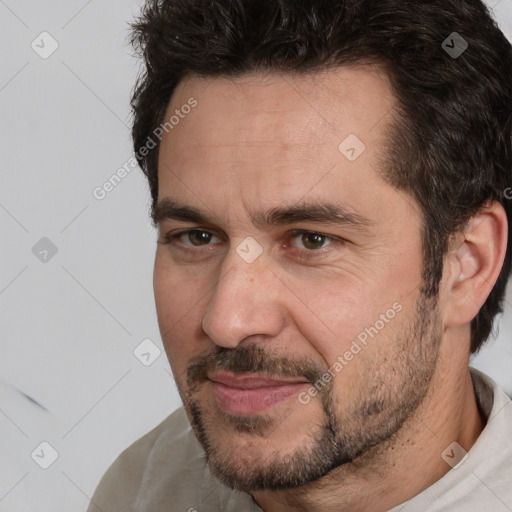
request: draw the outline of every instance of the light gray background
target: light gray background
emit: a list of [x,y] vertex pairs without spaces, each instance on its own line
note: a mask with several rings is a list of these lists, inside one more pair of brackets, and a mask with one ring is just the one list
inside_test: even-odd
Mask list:
[[[0,512],[75,512],[85,510],[93,490],[106,468],[125,447],[156,425],[180,403],[159,336],[152,291],[152,269],[156,237],[148,219],[149,193],[141,172],[135,168],[101,201],[92,193],[132,157],[129,133],[129,96],[138,68],[126,43],[128,23],[138,11],[139,0],[54,0],[40,3],[33,0],[0,0],[0,41],[2,46],[0,73],[0,138],[1,164],[0,219],[2,245],[0,275]],[[512,392],[512,296],[509,292],[498,340],[478,357],[474,364],[494,377],[508,392]],[[512,0],[490,1],[505,32],[512,35]],[[57,253],[43,262],[31,250],[45,236],[57,247]],[[152,365],[145,366],[132,352],[147,339],[145,347],[158,347],[163,353],[153,361],[155,348],[150,349]],[[52,43],[42,32],[47,31],[60,46],[45,60],[30,45],[35,40],[39,52],[49,51]],[[40,442],[48,442],[59,456],[47,470],[39,466],[51,462],[52,451]]]

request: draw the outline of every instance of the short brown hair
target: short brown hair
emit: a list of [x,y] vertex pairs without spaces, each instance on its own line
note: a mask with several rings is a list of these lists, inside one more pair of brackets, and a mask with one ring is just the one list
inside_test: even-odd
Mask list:
[[[132,42],[146,63],[132,95],[134,149],[149,183],[154,208],[158,194],[158,139],[154,150],[141,157],[139,152],[162,122],[168,103],[177,84],[188,74],[203,76],[236,76],[255,71],[305,73],[358,63],[376,63],[386,65],[398,104],[398,116],[390,131],[384,177],[394,187],[408,192],[420,206],[424,217],[422,237],[424,255],[423,294],[434,298],[438,293],[449,237],[458,231],[489,201],[499,201],[504,207],[510,224],[512,208],[504,193],[512,183],[512,48],[483,3],[477,0],[148,0],[133,28]],[[495,315],[503,310],[504,293],[511,268],[511,230],[505,261],[497,281],[485,303],[471,324],[471,352],[476,353],[489,336]]]

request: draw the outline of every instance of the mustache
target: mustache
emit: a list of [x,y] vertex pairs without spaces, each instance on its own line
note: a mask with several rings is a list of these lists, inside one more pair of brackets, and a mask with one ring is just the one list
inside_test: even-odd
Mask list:
[[197,386],[208,380],[208,374],[223,371],[234,373],[257,373],[269,377],[295,377],[304,378],[309,382],[313,383],[320,379],[325,372],[315,361],[306,357],[300,357],[292,359],[269,354],[267,350],[255,345],[249,345],[233,348],[228,348],[216,346],[213,351],[193,359],[187,368],[187,382],[190,390],[194,391]]

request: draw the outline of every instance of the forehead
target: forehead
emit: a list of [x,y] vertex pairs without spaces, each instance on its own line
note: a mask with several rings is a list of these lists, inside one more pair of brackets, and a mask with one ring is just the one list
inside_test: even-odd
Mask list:
[[[253,142],[278,142],[303,143],[321,129],[323,137],[328,131],[335,141],[346,133],[357,132],[371,144],[370,135],[378,134],[376,123],[385,118],[392,110],[395,103],[389,80],[384,68],[380,66],[358,66],[338,68],[310,74],[248,74],[233,78],[220,77],[202,78],[191,74],[179,83],[169,103],[166,119],[193,97],[197,100],[199,108],[194,109],[194,114],[184,123],[197,134],[195,143],[226,143],[229,135],[240,143],[252,136]],[[185,143],[179,136],[184,130],[177,125],[170,134],[177,143]],[[279,142],[274,139],[274,135],[279,135]]]
[[[321,198],[329,191],[341,200],[360,196],[370,187],[387,185],[377,177],[379,158],[386,139],[386,130],[392,117],[395,101],[387,75],[383,68],[375,66],[360,66],[334,69],[320,73],[299,75],[283,74],[249,74],[234,78],[189,76],[178,85],[169,103],[164,122],[174,116],[174,127],[164,134],[159,153],[159,199],[170,196],[181,199],[186,198],[189,204],[211,203],[210,207],[227,208],[226,204],[232,202],[249,204],[263,198],[269,206]],[[372,194],[366,193],[366,201],[371,201]],[[183,106],[195,104],[192,109]]]

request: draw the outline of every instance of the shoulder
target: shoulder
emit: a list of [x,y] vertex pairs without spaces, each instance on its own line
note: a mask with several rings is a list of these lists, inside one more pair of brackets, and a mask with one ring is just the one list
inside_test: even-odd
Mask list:
[[[168,466],[167,471],[178,464],[188,456],[197,456],[201,454],[201,450],[196,440],[183,407],[181,407],[171,414],[154,429],[136,441],[121,453],[105,473],[97,487],[87,512],[108,512],[129,511],[135,502],[148,473],[152,473],[158,458],[164,458]],[[172,454],[172,458],[168,459],[168,454]]]
[[255,512],[261,510],[247,494],[232,490],[216,479],[209,470],[205,454],[194,433],[182,406],[173,413],[154,429],[131,445],[120,455],[103,476],[96,490],[89,506],[88,512],[149,512],[169,510],[222,510],[226,512]]
[[471,375],[478,404],[486,420],[485,426],[479,437],[464,458],[438,481],[406,503],[395,508],[391,512],[406,512],[419,510],[431,512],[479,512],[483,510],[497,512],[511,512],[512,505],[512,401],[491,378],[479,371],[471,367]]

